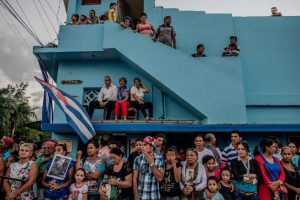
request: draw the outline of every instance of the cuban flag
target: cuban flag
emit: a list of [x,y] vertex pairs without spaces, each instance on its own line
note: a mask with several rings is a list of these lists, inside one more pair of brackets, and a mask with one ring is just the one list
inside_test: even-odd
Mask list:
[[86,143],[96,135],[95,131],[93,127],[90,119],[87,113],[83,107],[71,96],[64,92],[58,89],[54,86],[50,84],[35,77],[38,82],[40,83],[44,90],[44,91],[48,93],[53,101],[58,105],[65,114],[68,123],[80,137],[84,143]]
[[[51,98],[48,93],[44,92],[43,104],[42,111],[42,123],[47,123],[52,124],[53,122],[53,103]],[[48,83],[50,83],[51,78],[48,73],[43,62],[38,58],[39,64],[43,77],[44,81]]]

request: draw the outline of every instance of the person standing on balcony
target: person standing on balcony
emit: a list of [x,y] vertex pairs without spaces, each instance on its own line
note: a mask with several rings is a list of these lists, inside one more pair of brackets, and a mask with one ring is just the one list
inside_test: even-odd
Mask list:
[[99,22],[99,20],[95,13],[95,9],[94,11],[93,9],[89,11],[89,18],[90,16],[89,20],[89,24],[98,24]]
[[155,30],[151,24],[147,22],[147,15],[146,13],[142,13],[140,17],[140,22],[137,24],[136,29],[134,32],[137,32],[141,34],[151,38],[152,37]]
[[123,118],[123,120],[127,120],[127,109],[130,105],[129,101],[130,95],[130,91],[128,87],[127,89],[126,83],[127,85],[127,80],[125,77],[121,77],[119,80],[119,86],[117,92],[117,100],[115,104],[115,120],[118,120],[119,113],[120,107],[121,109],[121,114]]
[[111,83],[111,79],[110,76],[105,76],[105,80],[104,78],[105,83],[105,87],[102,87],[99,93],[96,101],[91,101],[88,107],[88,113],[91,119],[95,108],[98,109],[107,109],[107,112],[105,118],[107,120],[109,120],[111,116],[112,110],[113,112],[114,107],[117,97],[117,87]]
[[89,23],[88,19],[86,15],[81,15],[80,18],[79,25],[84,25],[89,24]]
[[[141,111],[143,115],[146,120],[150,119],[151,121],[153,118],[153,104],[150,102],[144,102],[144,93],[149,93],[149,89],[142,84],[140,79],[139,78],[135,78],[134,81],[134,86],[132,87],[130,92],[131,96],[131,100],[130,105]],[[145,109],[148,108],[149,112],[149,114],[148,116]]]
[[281,12],[278,12],[277,7],[272,7],[271,10],[271,16],[282,16]]
[[206,47],[202,44],[198,44],[200,45],[197,45],[197,52],[194,54],[192,54],[192,57],[198,58],[203,57],[208,57],[204,54],[205,48]]
[[71,22],[66,24],[69,25],[78,25],[79,24],[78,19],[79,21],[79,15],[77,14],[73,14],[71,18]]
[[231,36],[230,39],[230,44],[224,48],[223,54],[222,55],[223,57],[234,56],[238,56],[240,52],[240,46],[237,45],[237,37],[235,36]]
[[171,27],[171,16],[166,16],[164,19],[164,24],[160,25],[156,31],[154,37],[153,36],[153,41],[155,42],[158,40],[162,43],[172,47],[176,49],[176,34],[174,29],[172,25]]
[[117,19],[116,13],[117,5],[116,3],[111,3],[110,6],[110,10],[108,15],[109,19],[109,21],[114,22],[116,23]]

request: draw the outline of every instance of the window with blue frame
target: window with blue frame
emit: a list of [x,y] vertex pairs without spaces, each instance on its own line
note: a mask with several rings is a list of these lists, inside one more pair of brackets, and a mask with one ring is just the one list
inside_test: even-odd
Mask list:
[[101,0],[82,0],[82,5],[92,5],[101,4]]

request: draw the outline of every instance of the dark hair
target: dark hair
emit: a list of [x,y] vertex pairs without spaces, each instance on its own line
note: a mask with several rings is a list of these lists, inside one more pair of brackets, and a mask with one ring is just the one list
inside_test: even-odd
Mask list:
[[218,179],[214,176],[211,176],[207,178],[207,183],[210,181],[215,181],[218,185],[219,183]]
[[105,146],[109,144],[110,138],[110,136],[108,135],[103,135],[99,137],[99,142],[101,146]]
[[235,36],[230,36],[230,39],[235,39],[237,42],[237,37]]
[[[259,145],[261,149],[262,152],[266,152],[266,147],[269,147],[273,145],[274,144],[274,140],[267,138],[263,139],[259,144]],[[256,156],[260,154],[259,147],[257,146],[256,146],[253,153],[255,157]]]
[[211,155],[207,155],[202,158],[202,163],[205,164],[210,160],[212,160],[212,159],[216,162],[215,158],[213,158],[215,157]]
[[161,137],[159,138],[164,138],[165,140],[165,136],[162,134],[158,134],[154,137],[156,138]]
[[141,13],[140,17],[146,16],[147,18],[147,14],[145,13]]
[[137,81],[141,82],[140,78],[134,78],[134,82]]
[[73,16],[76,17],[77,21],[76,19],[77,22],[79,18],[79,15],[78,14],[74,14],[73,13],[72,18]]
[[90,144],[92,144],[97,148],[95,149],[99,148],[99,144],[94,140],[90,140],[87,144],[87,146]]
[[114,154],[119,156],[122,157],[124,156],[124,152],[118,147],[114,147],[116,148],[112,148],[110,151],[111,154]]
[[268,138],[273,140],[274,142],[274,143],[278,144],[278,147],[281,148],[284,146],[282,145],[279,138],[274,136],[269,136]]
[[94,13],[95,16],[95,10],[92,9],[89,11]]
[[165,16],[164,19],[165,22],[167,19],[171,19],[171,16]]
[[75,173],[75,175],[78,171],[82,171],[84,174],[84,176],[86,176],[86,172],[84,168],[81,167],[77,169]]
[[109,144],[109,145],[114,144],[119,148],[121,147],[121,143],[118,141],[111,141]]
[[239,133],[241,132],[237,130],[233,130],[231,133],[231,135],[234,134],[236,134],[240,137],[242,137],[241,133]]
[[81,15],[81,17],[84,17],[82,18],[87,19],[87,16],[85,15]]
[[122,81],[124,81],[126,85],[127,83],[127,79],[125,77],[121,77],[120,79],[119,77],[119,82]]
[[60,143],[62,144],[57,144],[56,147],[58,146],[62,147],[63,151],[67,152],[67,145],[64,143]]
[[242,145],[248,153],[250,153],[250,149],[248,143],[245,141],[240,141],[236,144],[238,145]]
[[110,8],[115,5],[118,5],[115,3],[110,3]]
[[177,153],[177,149],[176,146],[170,146],[167,150],[167,151],[172,152],[173,152]]
[[195,134],[197,135],[193,138],[196,139],[197,137],[201,137],[203,140],[203,135],[201,134]]
[[204,47],[204,45],[202,44],[198,44],[197,46],[197,50],[202,47]]
[[106,15],[101,15],[100,18],[100,20],[107,20],[107,19]]
[[139,142],[137,141],[143,142],[143,139],[142,138],[138,138],[134,141],[137,142]]
[[231,174],[231,171],[229,167],[223,167],[222,169],[221,167],[220,173],[222,173],[224,171],[229,171]]

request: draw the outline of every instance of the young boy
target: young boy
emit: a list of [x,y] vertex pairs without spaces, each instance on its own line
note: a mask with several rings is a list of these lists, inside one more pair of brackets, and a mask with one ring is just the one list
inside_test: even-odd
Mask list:
[[218,190],[219,190],[219,183],[217,179],[214,177],[212,176],[208,178],[207,183],[207,188],[204,193],[204,199],[207,200],[225,200],[221,194],[220,194]]
[[117,4],[115,3],[111,3],[110,6],[109,16],[109,20],[112,22],[116,22],[117,20],[116,14]]
[[223,57],[232,56],[238,56],[240,52],[240,46],[237,45],[237,37],[235,36],[231,36],[230,39],[230,44],[226,47],[225,47],[222,55]]
[[176,34],[174,29],[172,25],[171,27],[171,16],[166,16],[164,19],[164,24],[160,25],[156,31],[155,35],[154,35],[153,40],[155,43],[158,39],[159,41],[159,42],[163,43],[176,49]]

